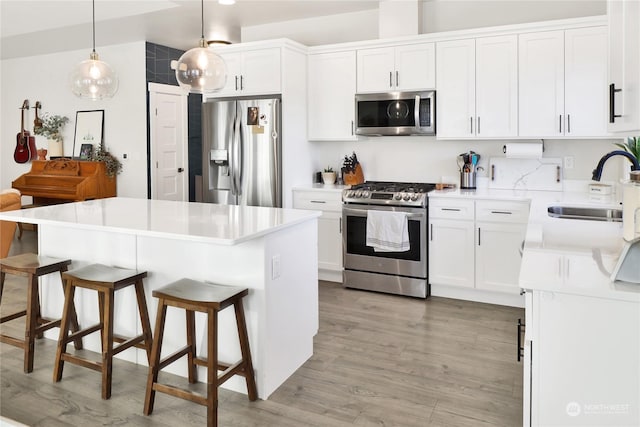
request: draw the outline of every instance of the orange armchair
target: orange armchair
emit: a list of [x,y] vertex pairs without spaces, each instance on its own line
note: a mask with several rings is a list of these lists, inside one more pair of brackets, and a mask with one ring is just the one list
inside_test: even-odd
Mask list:
[[[16,222],[8,221],[0,221],[0,258],[3,258],[7,257],[14,237],[16,226]],[[15,190],[7,190],[0,192],[0,211],[16,210],[21,208],[21,196],[19,191]]]

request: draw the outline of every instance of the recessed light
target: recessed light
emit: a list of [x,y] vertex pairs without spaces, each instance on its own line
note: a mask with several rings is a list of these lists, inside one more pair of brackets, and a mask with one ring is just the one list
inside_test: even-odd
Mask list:
[[222,5],[231,5],[235,4],[236,1],[234,0],[218,0],[218,3]]

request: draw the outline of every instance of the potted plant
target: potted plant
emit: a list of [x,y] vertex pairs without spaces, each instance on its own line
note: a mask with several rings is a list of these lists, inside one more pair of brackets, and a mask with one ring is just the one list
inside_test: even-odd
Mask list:
[[50,156],[62,156],[63,152],[62,147],[63,139],[61,131],[63,127],[69,120],[67,116],[53,115],[45,112],[40,121],[40,126],[34,126],[34,134],[43,136],[48,139],[48,152]]
[[100,161],[105,163],[106,173],[108,177],[114,177],[121,172],[122,168],[122,164],[119,159],[107,151],[100,145],[91,155],[90,160],[95,161]]
[[336,174],[333,170],[332,167],[328,166],[329,167],[325,168],[322,174],[323,182],[326,186],[327,185],[335,184],[336,180]]
[[615,145],[621,148],[625,151],[633,155],[636,159],[636,160],[640,162],[640,137],[628,137],[626,144],[620,143],[615,143]]

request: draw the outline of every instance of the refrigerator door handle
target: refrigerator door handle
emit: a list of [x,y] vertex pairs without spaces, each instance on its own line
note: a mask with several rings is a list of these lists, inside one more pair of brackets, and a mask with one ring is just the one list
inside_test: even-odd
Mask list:
[[[273,122],[272,127],[271,140],[272,138],[272,147],[274,154],[275,165],[280,165],[280,162],[278,150],[278,145],[279,131],[278,126],[279,122],[278,111],[279,111],[278,106],[279,100],[274,98],[272,105],[271,117]],[[281,206],[281,193],[281,186],[279,180],[279,167],[274,167],[273,172],[274,176],[272,181],[276,184],[273,189],[273,196],[274,206]]]
[[230,181],[231,193],[234,197],[238,194],[236,183],[236,169],[237,155],[236,151],[237,141],[237,117],[234,117],[233,124],[232,133],[230,141],[230,159],[229,163],[230,173]]
[[241,112],[236,112],[237,115],[234,124],[234,172],[232,177],[232,181],[235,188],[235,195],[240,196],[241,194],[242,158],[242,149],[243,139],[241,121]]

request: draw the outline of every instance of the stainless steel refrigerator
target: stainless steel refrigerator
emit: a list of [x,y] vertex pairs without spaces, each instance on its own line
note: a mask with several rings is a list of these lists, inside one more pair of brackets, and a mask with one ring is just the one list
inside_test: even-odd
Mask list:
[[203,201],[212,203],[255,206],[282,207],[281,128],[281,111],[280,98],[269,98],[208,100],[202,104],[203,168]]

